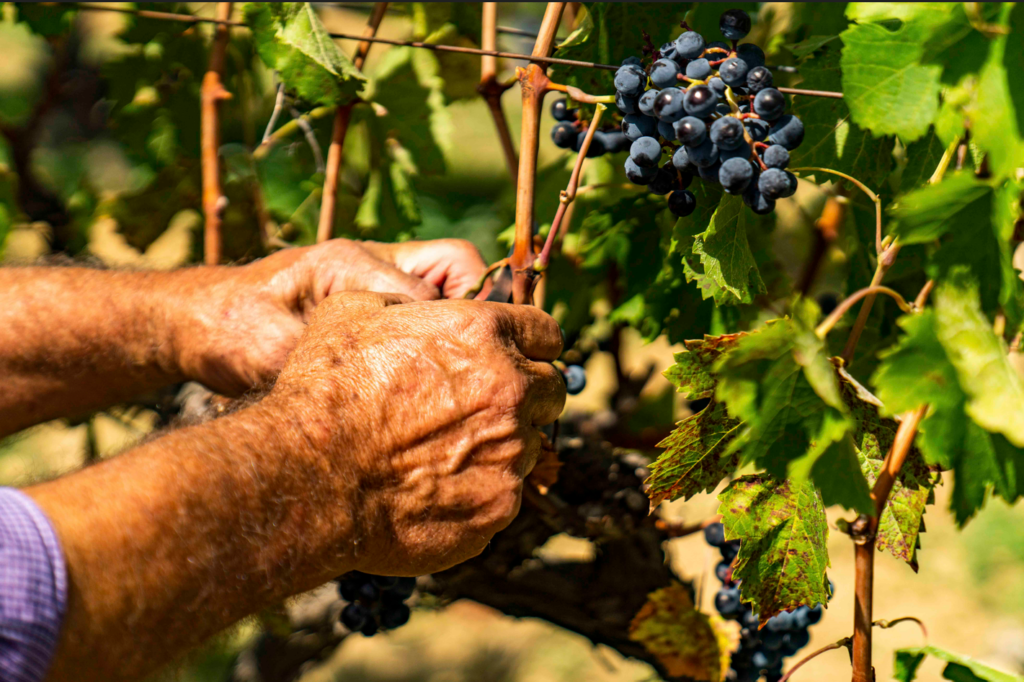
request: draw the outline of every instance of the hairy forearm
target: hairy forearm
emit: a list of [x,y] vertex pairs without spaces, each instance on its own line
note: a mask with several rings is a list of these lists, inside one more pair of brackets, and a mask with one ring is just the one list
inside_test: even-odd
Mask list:
[[84,413],[182,379],[174,362],[172,322],[174,299],[186,289],[180,273],[113,272],[80,268],[0,268],[0,376],[4,376],[4,388],[0,392],[0,437],[47,419]]
[[306,437],[297,431],[315,417],[259,404],[213,422],[173,432],[125,455],[64,478],[25,490],[51,518],[65,551],[70,584],[69,605],[51,680],[130,680],[145,674],[238,620],[290,594],[312,588],[351,568],[351,548],[357,546],[355,514],[345,499],[324,499],[322,480],[347,476],[338,462],[329,463],[313,450],[296,454],[293,443]]

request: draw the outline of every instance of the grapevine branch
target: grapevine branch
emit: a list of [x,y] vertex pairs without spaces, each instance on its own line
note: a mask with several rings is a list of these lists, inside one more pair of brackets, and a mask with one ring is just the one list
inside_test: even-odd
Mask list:
[[[434,51],[497,57],[546,64],[555,64],[612,71],[616,71],[621,66],[544,56],[530,55],[494,50],[487,50],[456,46],[426,43],[419,41],[404,41],[339,33],[328,33],[333,38],[369,42],[433,50]],[[247,28],[245,22],[213,18],[112,6],[95,5],[88,3],[75,3],[76,7],[81,10],[114,12],[135,15],[156,20],[175,21],[187,23],[210,23]],[[789,94],[843,99],[841,92],[778,87],[779,91]],[[501,32],[510,32],[507,28]]]
[[[518,178],[518,160],[508,125],[501,103],[501,95],[512,85],[497,81],[497,57],[484,54],[481,58],[481,80],[478,89],[488,106],[495,124],[510,177]],[[482,46],[485,51],[495,51],[497,40],[497,18],[498,2],[484,2],[482,12]]]
[[[317,233],[317,242],[323,242],[332,238],[335,215],[337,186],[342,164],[344,141],[351,117],[352,108],[358,100],[343,105],[339,104],[336,109],[326,168]],[[379,2],[375,5],[361,41],[358,45],[353,60],[354,66],[361,71],[371,45],[368,39],[375,35],[382,21],[387,8],[388,2]]]
[[[203,79],[201,89],[201,143],[203,199],[203,207],[205,220],[204,235],[204,251],[206,264],[215,265],[220,262],[222,253],[221,219],[227,200],[222,191],[219,174],[219,162],[218,153],[220,145],[219,116],[219,105],[222,100],[230,98],[230,93],[222,86],[226,52],[229,36],[229,26],[221,22],[216,29],[208,69]],[[218,20],[229,20],[232,2],[218,2],[216,8]]]
[[863,298],[883,293],[893,298],[901,310],[906,313],[912,313],[915,309],[897,292],[891,288],[879,285],[873,285],[859,290],[842,301],[828,317],[819,324],[815,331],[818,338],[824,338],[848,310],[858,301]]
[[822,654],[826,653],[830,651],[846,647],[849,648],[852,641],[850,637],[846,637],[823,647],[811,653],[796,663],[778,682],[787,682],[798,669],[811,660]]

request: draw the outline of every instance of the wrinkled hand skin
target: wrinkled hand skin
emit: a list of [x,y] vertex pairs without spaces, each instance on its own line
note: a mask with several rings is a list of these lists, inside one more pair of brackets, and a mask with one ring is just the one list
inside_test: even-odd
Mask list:
[[334,239],[321,245],[283,250],[249,265],[232,268],[206,268],[189,271],[181,282],[188,292],[183,306],[178,298],[172,316],[174,358],[168,362],[180,368],[183,374],[227,395],[239,395],[256,386],[268,382],[279,372],[316,306],[331,294],[347,291],[364,291],[401,294],[417,301],[462,297],[487,269],[477,249],[467,241],[452,239],[391,244]]
[[541,436],[536,427],[554,422],[565,404],[565,383],[551,362],[561,353],[562,339],[557,322],[537,308],[476,301],[403,302],[405,298],[365,293],[330,296],[315,309],[308,328],[262,407],[303,415],[305,436],[335,475],[323,477],[325,499],[343,499],[354,489],[358,497],[348,505],[359,510],[353,568],[384,575],[419,575],[450,567],[480,553],[494,534],[508,525],[518,512],[524,479],[540,454]]

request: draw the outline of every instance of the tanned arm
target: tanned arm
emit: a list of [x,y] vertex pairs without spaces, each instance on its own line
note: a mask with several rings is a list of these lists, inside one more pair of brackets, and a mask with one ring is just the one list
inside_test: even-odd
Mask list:
[[518,512],[524,478],[532,468],[541,446],[538,427],[556,419],[564,404],[565,384],[550,362],[561,352],[561,335],[556,322],[537,308],[470,301],[404,302],[377,294],[346,292],[321,301],[268,397],[220,420],[176,431],[81,472],[25,490],[51,519],[64,549],[69,579],[69,604],[50,680],[85,682],[136,680],[245,615],[353,569],[384,575],[417,575],[446,568],[476,555]]
[[0,374],[5,380],[0,396],[0,437],[52,418],[85,414],[176,382],[195,379],[222,393],[236,396],[277,375],[315,306],[332,292],[360,290],[398,293],[419,300],[461,296],[484,271],[484,263],[472,245],[455,239],[397,244],[358,243],[339,239],[314,247],[289,249],[245,267],[200,267],[174,272],[119,272],[72,268],[0,268]]

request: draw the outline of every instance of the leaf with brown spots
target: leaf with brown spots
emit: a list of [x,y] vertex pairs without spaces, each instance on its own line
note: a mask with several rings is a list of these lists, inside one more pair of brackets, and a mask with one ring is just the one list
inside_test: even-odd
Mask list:
[[689,590],[677,583],[648,594],[648,600],[635,616],[630,627],[630,639],[640,643],[661,662],[670,676],[709,682],[722,682],[729,667],[730,656],[736,641],[735,633],[730,633],[730,624],[716,616],[709,616],[695,609]]
[[748,475],[735,480],[718,496],[721,504],[718,510],[723,516],[727,540],[741,540],[740,551],[733,569],[733,580],[742,581],[741,592],[742,602],[750,603],[759,616],[762,627],[771,617],[783,611],[790,611],[802,605],[828,604],[829,590],[826,569],[830,565],[827,551],[828,525],[820,495],[812,483],[797,484],[792,481],[779,482],[765,475]]
[[715,381],[711,373],[711,367],[721,356],[733,348],[740,337],[747,336],[745,332],[714,337],[706,335],[703,339],[684,341],[686,351],[674,354],[675,364],[664,372],[664,376],[686,397],[691,400],[711,397],[714,393]]
[[663,500],[688,499],[702,491],[710,492],[725,478],[735,472],[739,462],[739,452],[727,453],[727,447],[738,431],[741,422],[729,417],[724,405],[713,400],[705,409],[679,422],[676,429],[657,446],[666,449],[650,468],[650,475],[645,482],[645,489],[650,497],[652,512]]

